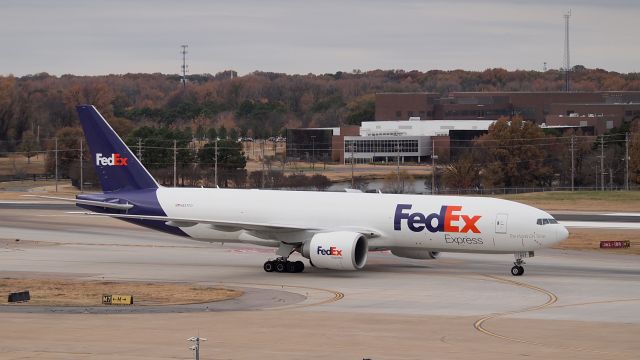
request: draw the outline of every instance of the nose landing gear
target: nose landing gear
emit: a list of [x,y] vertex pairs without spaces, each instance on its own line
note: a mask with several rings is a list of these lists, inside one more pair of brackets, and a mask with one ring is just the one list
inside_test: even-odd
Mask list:
[[526,252],[518,252],[514,253],[515,261],[514,260],[514,265],[511,269],[511,274],[514,276],[520,276],[524,274],[524,268],[525,267],[521,266],[525,264],[523,258],[527,258],[535,256],[533,251],[530,251]]
[[[518,262],[514,262],[514,266],[511,269],[511,274],[514,276],[521,276],[524,272],[524,267],[518,264]],[[524,261],[523,261],[520,259],[519,258],[521,264],[524,264]]]
[[520,276],[525,273],[524,272],[524,267],[521,265],[524,265],[524,260],[521,259],[524,258],[533,257],[534,255],[533,251],[526,251],[524,252],[518,252],[513,254],[513,255],[516,259],[517,260],[513,262],[513,266],[511,269],[511,275],[516,276]]

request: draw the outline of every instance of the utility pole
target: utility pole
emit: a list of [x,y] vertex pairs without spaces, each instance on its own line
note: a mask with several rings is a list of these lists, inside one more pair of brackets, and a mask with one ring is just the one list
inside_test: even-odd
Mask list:
[[601,190],[604,191],[604,136],[601,136],[601,157],[600,155],[601,160],[600,164],[601,176]]
[[181,67],[182,73],[182,79],[183,89],[186,88],[186,74],[188,70],[188,67],[186,63],[186,56],[187,52],[186,50],[188,46],[189,45],[181,45],[182,51],[181,49],[182,58],[183,62]]
[[141,138],[138,138],[138,142],[137,149],[138,147],[137,155],[138,159],[142,164],[142,157],[141,142]]
[[214,166],[214,184],[217,189],[218,185],[218,141],[216,138],[215,143],[215,147]]
[[572,193],[574,191],[575,177],[575,160],[574,153],[575,139],[575,135],[572,134],[571,139],[571,189]]
[[565,89],[566,93],[570,91],[570,73],[571,69],[570,62],[570,56],[569,33],[569,19],[571,15],[571,9],[565,16],[564,14],[565,26],[565,46],[564,53]]
[[81,138],[79,139],[80,145],[80,158],[79,156],[80,164],[80,191],[82,194],[83,190],[83,146],[83,139]]
[[176,174],[177,166],[177,140],[174,140],[173,143],[173,187],[176,187],[177,177],[177,172]]
[[400,141],[398,138],[396,146],[397,160],[397,181],[399,187],[400,185]]
[[609,190],[611,191],[613,188],[613,170],[610,166],[609,172],[609,176],[610,180],[609,185]]
[[262,171],[261,176],[262,174],[261,181],[261,188],[265,189],[264,188],[265,184],[265,161],[264,163],[265,155],[265,145],[264,140],[261,144],[262,157],[261,161],[262,165]]
[[207,339],[205,338],[200,338],[199,336],[197,337],[192,337],[186,340],[193,342],[195,344],[189,348],[189,349],[194,351],[195,359],[195,360],[199,360],[200,359],[199,355],[200,342],[203,341],[207,341]]
[[350,146],[351,156],[351,187],[353,190],[354,186],[354,146],[353,141],[355,140],[352,140],[352,142]]
[[55,142],[55,191],[58,192],[58,141],[57,137],[54,138]]
[[625,135],[625,190],[630,190],[629,185],[629,135],[628,131]]

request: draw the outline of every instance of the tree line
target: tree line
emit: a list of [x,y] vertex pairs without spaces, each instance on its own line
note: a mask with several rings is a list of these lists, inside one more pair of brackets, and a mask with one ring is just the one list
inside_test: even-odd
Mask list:
[[[19,77],[0,76],[0,151],[15,151],[15,143],[31,136],[39,139],[53,137],[60,128],[79,126],[74,107],[78,104],[93,104],[127,136],[135,129],[144,126],[189,129],[194,136],[211,138],[217,132],[232,132],[236,135],[262,138],[277,135],[286,127],[327,127],[373,120],[375,107],[374,94],[378,92],[435,92],[444,95],[453,91],[561,91],[564,83],[563,73],[557,70],[539,71],[509,71],[502,69],[488,69],[484,71],[419,71],[385,70],[342,72],[327,74],[288,75],[279,73],[257,72],[238,77],[228,73],[189,75],[187,86],[182,88],[179,75],[151,74],[132,74],[97,76],[51,75],[44,73]],[[640,73],[625,74],[575,66],[572,75],[572,86],[574,91],[619,90],[640,90]]]

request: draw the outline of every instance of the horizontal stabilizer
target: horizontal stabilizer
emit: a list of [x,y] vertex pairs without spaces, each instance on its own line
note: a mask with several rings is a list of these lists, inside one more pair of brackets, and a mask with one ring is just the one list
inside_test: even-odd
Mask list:
[[33,197],[54,200],[69,202],[72,202],[76,204],[80,204],[105,208],[120,210],[128,210],[134,207],[132,204],[123,204],[119,203],[105,202],[89,200],[84,200],[71,198],[55,197],[50,196],[30,195],[22,195],[28,197]]

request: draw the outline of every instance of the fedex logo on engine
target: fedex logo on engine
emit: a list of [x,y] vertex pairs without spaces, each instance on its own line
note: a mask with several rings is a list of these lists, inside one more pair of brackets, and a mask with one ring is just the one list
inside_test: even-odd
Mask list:
[[123,157],[122,158],[120,154],[113,153],[110,157],[104,157],[101,153],[97,153],[96,156],[96,165],[101,166],[127,166],[127,162],[128,158]]
[[439,213],[432,213],[428,215],[418,212],[409,213],[404,210],[410,210],[413,206],[409,204],[398,204],[395,211],[394,222],[394,230],[400,231],[402,221],[406,219],[407,227],[414,232],[420,232],[426,229],[431,233],[442,232],[467,233],[469,232],[476,233],[481,233],[476,224],[482,216],[478,215],[473,216],[461,214],[462,206],[456,206],[448,205],[442,206]]
[[318,255],[337,256],[342,256],[342,250],[332,246],[328,249],[323,249],[322,246],[318,246],[317,249],[317,253]]

